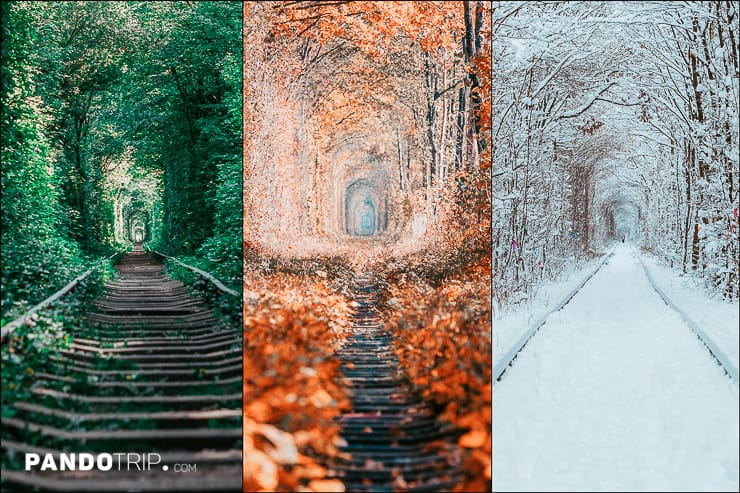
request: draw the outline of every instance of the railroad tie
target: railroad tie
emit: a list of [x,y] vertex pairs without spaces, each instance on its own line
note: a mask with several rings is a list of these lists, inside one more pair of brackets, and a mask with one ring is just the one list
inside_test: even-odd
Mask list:
[[340,448],[341,454],[330,467],[330,476],[343,481],[347,491],[369,492],[412,491],[449,491],[462,480],[460,452],[455,445],[461,431],[438,421],[429,405],[410,392],[408,382],[401,372],[393,350],[392,335],[382,326],[377,306],[377,290],[367,278],[357,277],[353,288],[355,303],[352,332],[344,346],[336,352],[342,363],[342,371],[352,388],[352,408],[340,417],[341,434],[346,444]]
[[[142,456],[115,456],[118,461],[124,461],[120,471],[115,461],[111,471],[38,471],[3,470],[5,486],[26,490],[30,487],[59,491],[190,491],[239,490],[241,486],[241,391],[242,387],[241,338],[237,329],[218,321],[209,309],[181,283],[168,278],[161,263],[153,259],[137,246],[115,265],[119,278],[106,284],[106,289],[81,327],[69,328],[74,339],[69,348],[51,354],[45,367],[36,370],[32,400],[14,402],[15,416],[3,420],[3,453],[21,455],[28,452],[52,455],[58,465],[60,452],[123,453]],[[143,454],[158,454],[146,456],[159,463],[145,465]]]

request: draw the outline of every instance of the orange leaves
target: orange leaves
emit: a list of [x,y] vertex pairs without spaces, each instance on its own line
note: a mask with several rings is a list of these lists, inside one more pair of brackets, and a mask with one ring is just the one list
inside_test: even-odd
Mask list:
[[[462,60],[462,42],[465,32],[463,3],[435,1],[393,2],[369,1],[341,2],[246,2],[244,20],[245,56],[244,67],[244,191],[244,230],[250,244],[263,253],[284,257],[301,258],[313,255],[345,255],[355,261],[364,254],[347,240],[341,212],[345,185],[368,170],[378,170],[389,201],[388,232],[373,244],[378,256],[390,245],[397,254],[401,248],[417,248],[420,242],[434,242],[447,231],[462,245],[475,233],[490,245],[490,197],[490,173],[475,182],[472,163],[480,161],[485,168],[490,166],[490,144],[479,153],[466,148],[470,143],[487,141],[490,118],[490,49],[485,41],[479,58]],[[473,73],[480,84],[471,100],[469,90],[459,93]],[[465,142],[464,163],[456,163],[458,142]],[[474,123],[482,133],[475,138],[469,134]],[[458,168],[468,175],[459,179],[452,170]],[[483,15],[483,25],[490,24],[488,12]],[[460,95],[468,99],[464,105],[458,101]]]
[[279,476],[277,464],[266,454],[253,448],[249,443],[245,441],[243,460],[243,491],[276,491],[279,484]]
[[462,2],[419,2],[352,1],[327,3],[317,2],[305,2],[283,3],[275,7],[276,18],[274,31],[277,36],[300,37],[317,40],[322,45],[335,40],[351,40],[357,47],[370,56],[377,56],[379,51],[393,49],[397,37],[404,35],[411,43],[417,43],[429,53],[440,47],[451,48],[455,45],[455,33],[461,33],[464,28]]
[[442,418],[465,430],[457,443],[465,452],[466,480],[457,487],[461,491],[486,491],[490,489],[491,469],[491,357],[490,264],[488,257],[466,266],[462,273],[448,277],[435,289],[420,281],[396,280],[392,279],[386,296],[393,299],[390,323],[397,335],[396,355],[415,386],[422,394],[444,408]]
[[458,443],[461,447],[470,448],[477,448],[481,447],[490,436],[482,429],[478,428],[479,429],[472,430],[467,433],[460,438]]
[[492,85],[492,70],[491,43],[485,43],[481,54],[476,57],[473,62],[479,85],[476,89],[476,93],[478,100],[478,104],[476,108],[476,117],[478,121],[479,138],[483,141],[481,147],[484,151],[481,154],[481,168],[485,170],[491,167],[492,163],[492,143],[491,139],[492,125],[492,101],[491,97]]
[[[299,442],[296,435],[285,432],[276,427],[245,418],[244,427],[243,491],[282,491],[298,489],[312,491],[345,491],[341,481],[323,479],[328,471],[308,456],[298,453]],[[255,444],[259,441],[263,443],[261,451]]]
[[310,396],[309,400],[315,407],[320,408],[327,406],[332,402],[332,398],[324,389],[319,389]]
[[345,490],[344,484],[338,480],[323,480],[315,479],[309,482],[308,487],[310,491],[319,492],[344,492]]
[[[484,170],[489,169],[492,165],[492,87],[493,65],[491,37],[492,25],[488,22],[484,22],[481,31],[481,37],[483,41],[480,51],[472,61],[472,67],[479,85],[475,89],[477,101],[475,110],[479,136],[481,143],[480,167]],[[479,2],[479,8],[484,8],[484,2]],[[490,10],[483,15],[490,16]]]
[[283,274],[261,275],[254,272],[247,274],[246,282],[250,289],[249,302],[245,303],[244,362],[244,489],[248,491],[343,491],[342,482],[324,480],[327,470],[319,465],[319,461],[337,455],[340,442],[339,429],[333,419],[349,405],[347,390],[339,382],[339,364],[333,356],[334,347],[347,330],[349,307],[345,297],[332,293],[325,280],[313,281],[307,276]]
[[271,408],[265,400],[258,400],[248,403],[245,402],[245,407],[244,405],[243,412],[244,416],[249,416],[258,422],[268,422],[271,417]]
[[295,464],[298,459],[298,454],[293,435],[287,433],[272,425],[257,422],[249,418],[244,418],[243,429],[245,436],[249,438],[250,445],[254,446],[256,436],[262,439],[269,445],[264,445],[263,449],[272,460],[279,464]]

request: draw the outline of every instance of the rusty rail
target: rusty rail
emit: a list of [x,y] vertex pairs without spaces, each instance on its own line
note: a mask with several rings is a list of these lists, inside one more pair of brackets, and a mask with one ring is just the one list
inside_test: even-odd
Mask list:
[[223,292],[233,296],[239,296],[238,292],[227,287],[213,275],[196,267],[186,264],[174,257],[169,256],[154,250],[148,250],[148,251],[164,258],[169,259],[182,266],[198,274],[213,283],[217,288]]
[[[96,269],[94,266],[75,278],[61,289],[30,309],[18,318],[3,326],[0,332],[0,339],[4,341],[8,335],[9,335],[22,325],[34,314],[38,311],[48,306],[68,293],[78,284]],[[127,253],[127,249],[115,253],[110,256],[104,259],[109,260],[121,254]]]

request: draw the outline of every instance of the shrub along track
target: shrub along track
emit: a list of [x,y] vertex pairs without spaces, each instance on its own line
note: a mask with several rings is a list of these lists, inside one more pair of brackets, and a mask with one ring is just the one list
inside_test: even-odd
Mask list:
[[[87,322],[71,330],[74,338],[70,347],[51,352],[44,368],[35,368],[32,398],[14,402],[14,416],[3,419],[3,454],[14,454],[16,470],[3,470],[4,489],[37,487],[41,489],[64,491],[200,491],[229,489],[237,491],[241,484],[241,337],[237,330],[222,323],[178,281],[169,280],[163,266],[137,246],[115,265],[121,278],[107,284],[105,293],[95,304],[97,311],[89,314]],[[141,472],[142,460],[127,469],[128,455],[121,458],[121,472],[115,455],[112,471],[36,471],[29,473],[23,472],[23,457],[26,452],[53,454],[58,461],[58,452],[160,454],[161,462]],[[193,466],[196,471],[176,472]]]
[[377,308],[377,291],[366,277],[357,277],[354,286],[355,309],[352,333],[343,347],[336,352],[343,363],[343,373],[352,389],[352,409],[339,418],[342,429],[341,434],[346,443],[341,449],[341,454],[330,468],[330,476],[343,481],[347,491],[449,491],[462,481],[461,458],[455,444],[461,432],[436,420],[433,410],[416,396],[410,395],[409,387],[399,368],[394,352],[392,335],[382,326]]

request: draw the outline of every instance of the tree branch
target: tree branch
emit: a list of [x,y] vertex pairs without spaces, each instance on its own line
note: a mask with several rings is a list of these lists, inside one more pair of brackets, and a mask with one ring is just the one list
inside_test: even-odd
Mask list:
[[574,110],[565,113],[559,116],[558,119],[562,119],[573,118],[579,116],[588,110],[599,98],[602,95],[615,85],[616,85],[616,82],[611,82],[601,89],[593,96],[589,102]]

